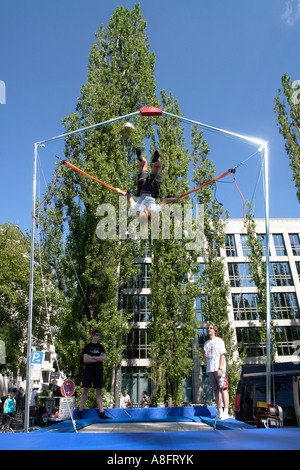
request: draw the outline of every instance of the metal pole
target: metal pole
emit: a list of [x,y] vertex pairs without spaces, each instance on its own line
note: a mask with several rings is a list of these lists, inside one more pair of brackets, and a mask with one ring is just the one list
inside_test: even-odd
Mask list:
[[251,137],[236,133],[223,129],[219,128],[203,123],[170,113],[163,111],[162,110],[162,114],[165,115],[193,124],[217,133],[225,134],[226,135],[237,139],[240,140],[246,141],[255,145],[261,146],[264,147],[266,146],[266,142],[260,139]]
[[123,119],[127,119],[135,115],[140,114],[140,111],[138,111],[119,117],[115,118],[99,123],[85,127],[63,134],[38,142],[37,141],[37,145],[39,145],[47,143],[64,138],[68,136],[76,134],[82,132],[86,130],[90,130],[98,127],[102,127],[106,125]]
[[29,420],[30,402],[31,382],[30,377],[31,373],[30,368],[31,355],[32,341],[32,322],[33,300],[34,271],[34,259],[35,237],[34,235],[35,231],[35,212],[36,190],[36,182],[37,160],[37,149],[38,145],[35,143],[34,150],[34,156],[33,179],[32,206],[32,217],[31,240],[30,265],[30,274],[29,297],[28,320],[27,351],[26,379],[25,411],[24,430],[26,432],[30,431],[29,430]]
[[259,139],[246,136],[222,129],[189,119],[166,112],[162,111],[162,114],[196,125],[212,131],[230,136],[257,145],[261,145],[259,150],[263,151],[264,159],[265,181],[265,210],[266,232],[266,399],[267,403],[271,403],[271,354],[272,334],[271,327],[272,323],[270,295],[269,250],[269,161],[268,163],[269,157],[268,145],[266,142]]
[[268,147],[267,144],[264,148],[264,159],[265,181],[265,209],[266,231],[266,399],[267,403],[271,404],[271,343],[272,339],[271,326],[272,319],[271,318],[270,287],[269,258],[269,161],[268,163],[269,157]]
[[63,134],[38,142],[34,143],[34,156],[33,179],[32,202],[32,218],[31,239],[30,262],[30,273],[29,294],[29,298],[27,336],[27,353],[26,376],[26,387],[25,406],[24,429],[25,432],[29,432],[30,397],[31,387],[31,382],[30,378],[31,372],[30,367],[32,343],[32,323],[33,301],[34,271],[34,259],[35,237],[35,213],[36,191],[37,158],[37,152],[38,146],[48,142],[51,142],[78,133],[98,127],[104,126],[122,119],[128,118],[140,113],[140,110],[120,117],[111,119],[107,121],[93,125],[85,127]]
[[[28,431],[29,421],[30,385],[30,370],[31,348],[32,324],[33,288],[34,249],[35,211],[36,187],[37,148],[39,145],[57,140],[80,132],[98,127],[104,126],[110,123],[123,119],[131,117],[140,113],[140,110],[132,113],[100,123],[82,128],[35,143],[33,181],[32,221],[31,240],[30,271],[29,309],[28,316],[28,330],[27,353],[27,366],[26,389],[25,414],[25,431]],[[270,404],[270,365],[271,339],[270,328],[271,324],[270,303],[269,280],[269,192],[268,169],[268,147],[265,141],[259,139],[246,136],[212,126],[186,118],[163,111],[162,114],[187,122],[191,123],[215,132],[220,133],[257,145],[261,146],[264,152],[266,189],[265,201],[266,213],[266,266],[267,300],[266,318],[267,328],[267,400]]]

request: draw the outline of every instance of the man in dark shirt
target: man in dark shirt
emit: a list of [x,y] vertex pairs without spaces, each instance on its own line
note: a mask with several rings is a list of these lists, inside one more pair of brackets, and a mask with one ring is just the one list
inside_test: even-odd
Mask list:
[[91,342],[85,346],[82,352],[82,356],[84,367],[82,383],[82,393],[79,406],[79,411],[77,419],[81,419],[88,392],[91,387],[95,388],[96,392],[96,399],[100,414],[100,418],[105,419],[112,419],[105,414],[103,407],[102,397],[103,379],[103,363],[106,359],[105,347],[101,344],[97,344],[100,338],[100,334],[99,330],[92,330],[91,335]]

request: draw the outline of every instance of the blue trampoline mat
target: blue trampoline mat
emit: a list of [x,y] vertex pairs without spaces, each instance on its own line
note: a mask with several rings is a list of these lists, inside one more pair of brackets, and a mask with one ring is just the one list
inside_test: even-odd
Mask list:
[[[216,414],[216,410],[215,406],[200,406],[179,407],[161,407],[120,409],[114,408],[105,410],[106,414],[115,420],[140,421],[144,421],[151,422],[165,420],[172,421],[180,420],[180,419],[188,421],[199,421],[203,417],[213,418]],[[83,410],[82,419],[91,419],[100,418],[99,411],[94,409]],[[74,410],[74,418],[76,419],[79,410]]]
[[[28,433],[20,433],[2,434],[0,438],[0,450],[69,450],[142,451],[168,450],[174,452],[190,450],[300,450],[300,428],[260,429],[232,419],[221,421],[217,419],[217,429],[213,430],[215,422],[215,407],[197,406],[194,407],[134,409],[123,410],[119,409],[110,409],[105,411],[107,415],[113,416],[113,420],[100,420],[98,410],[85,410],[82,420],[76,422],[76,429],[79,430],[84,427],[97,422],[112,424],[112,423],[163,422],[203,422],[212,426],[211,430],[167,432],[148,432],[128,433],[116,432],[86,433],[75,432],[71,420],[61,422],[40,430]],[[75,419],[77,413],[75,409],[74,415]]]
[[[94,409],[88,409],[83,411],[82,418],[81,420],[76,420],[78,414],[78,410],[74,410],[74,417],[76,421],[76,429],[78,430],[96,423],[100,423],[106,425],[121,423],[152,423],[201,422],[206,416],[206,418],[214,421],[213,417],[215,414],[215,407],[198,406],[200,407],[158,408],[151,408],[147,409],[139,408],[117,409],[109,409],[105,411],[107,415],[113,418],[113,420],[106,420],[100,419],[100,414],[98,410]],[[63,433],[70,432],[74,432],[74,427],[70,419],[56,424],[55,424],[50,427],[43,428],[36,432],[54,432],[52,431]]]
[[55,432],[45,434],[36,432],[20,434],[3,434],[0,439],[0,450],[7,450],[124,450],[128,451],[132,450],[139,451],[167,450],[175,452],[191,450],[300,450],[300,430],[282,429],[247,429],[245,430],[227,430],[180,432],[136,433],[132,434],[124,433],[70,433],[62,434]]

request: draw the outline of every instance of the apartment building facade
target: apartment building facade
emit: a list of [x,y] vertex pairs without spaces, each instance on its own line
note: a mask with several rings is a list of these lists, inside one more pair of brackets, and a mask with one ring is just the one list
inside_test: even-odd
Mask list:
[[[272,318],[273,326],[279,338],[276,362],[286,362],[300,358],[300,219],[270,219],[269,224],[269,254],[270,288],[272,303]],[[230,285],[227,314],[235,335],[235,340],[247,353],[247,363],[261,362],[266,354],[265,345],[260,342],[258,331],[260,324],[257,309],[258,294],[249,271],[247,236],[247,230],[243,219],[229,219],[226,223],[226,242],[220,253],[226,268],[226,278]],[[147,257],[134,260],[141,266],[141,274],[123,288],[123,311],[133,314],[132,329],[128,335],[125,356],[122,362],[122,390],[127,389],[133,403],[138,405],[145,389],[151,395],[151,367],[150,344],[147,333],[147,325],[151,320],[151,290],[149,286],[151,275],[151,252]],[[183,400],[187,403],[206,403],[211,401],[212,397],[205,372],[205,365],[199,361],[199,356],[193,354],[194,368],[183,384]],[[200,347],[207,338],[206,323],[202,316],[200,299],[196,299],[195,306],[198,323],[198,338],[192,339],[194,347]],[[256,219],[256,232],[262,235],[266,232],[264,219]],[[199,257],[199,273],[203,264],[203,259]],[[265,236],[260,238],[265,250]]]

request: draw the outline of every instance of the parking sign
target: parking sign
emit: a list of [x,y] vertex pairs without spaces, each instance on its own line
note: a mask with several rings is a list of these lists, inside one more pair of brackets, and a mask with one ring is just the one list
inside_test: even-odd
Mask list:
[[39,380],[42,367],[44,353],[39,351],[32,351],[30,364],[31,376],[31,380]]
[[43,361],[43,354],[45,353],[38,351],[32,351],[31,360],[31,364],[37,364],[41,365]]

